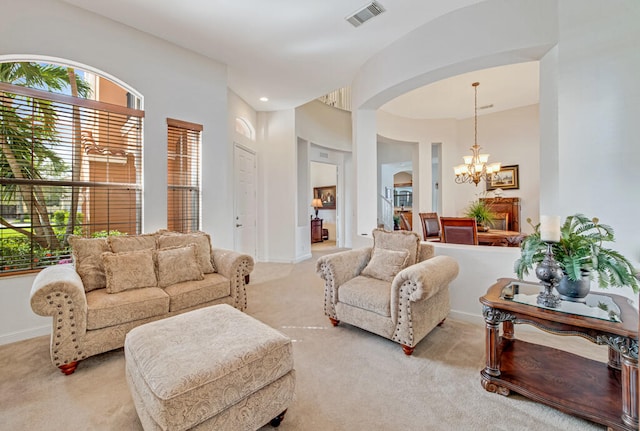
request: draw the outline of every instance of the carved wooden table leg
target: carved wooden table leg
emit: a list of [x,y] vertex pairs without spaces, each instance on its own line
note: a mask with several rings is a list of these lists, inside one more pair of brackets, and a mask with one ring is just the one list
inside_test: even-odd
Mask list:
[[492,376],[500,376],[500,365],[499,346],[500,342],[499,329],[499,323],[486,322],[486,339],[485,343],[486,351],[486,363],[485,372]]
[[610,346],[609,345],[608,354],[608,366],[614,369],[621,370],[621,368],[620,353]]
[[621,364],[622,399],[622,421],[634,429],[638,429],[639,424],[638,407],[638,360],[637,351],[635,357],[630,356],[627,352],[623,351],[621,355],[622,359]]
[[504,338],[512,340],[514,339],[514,325],[512,321],[504,321],[503,324],[503,338]]
[[506,396],[510,393],[509,389],[495,382],[491,377],[500,377],[500,362],[501,350],[500,323],[504,322],[504,330],[508,337],[513,338],[513,325],[510,315],[499,310],[484,306],[483,313],[485,320],[485,332],[486,336],[485,343],[486,365],[484,369],[481,373],[481,384],[486,391],[500,394]]

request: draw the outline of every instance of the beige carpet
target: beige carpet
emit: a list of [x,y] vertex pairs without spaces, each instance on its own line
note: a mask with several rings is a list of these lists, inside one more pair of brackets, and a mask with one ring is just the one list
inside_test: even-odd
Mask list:
[[[323,313],[322,282],[314,273],[316,257],[331,250],[314,251],[314,258],[299,264],[258,264],[251,278],[247,313],[281,331],[294,340],[294,358],[297,375],[296,398],[279,429],[284,431],[379,430],[546,430],[602,430],[606,428],[564,414],[516,395],[505,397],[485,392],[481,387],[479,373],[484,365],[484,326],[448,319],[442,327],[438,327],[417,346],[412,357],[405,356],[397,344],[348,325],[332,328]],[[0,347],[0,430],[141,430],[124,377],[124,357],[121,349],[82,361],[74,375],[65,377],[49,362],[48,337],[39,337]],[[606,358],[606,349],[575,339],[545,336],[531,332],[526,336],[543,340],[559,339],[564,348],[571,346],[586,356]]]

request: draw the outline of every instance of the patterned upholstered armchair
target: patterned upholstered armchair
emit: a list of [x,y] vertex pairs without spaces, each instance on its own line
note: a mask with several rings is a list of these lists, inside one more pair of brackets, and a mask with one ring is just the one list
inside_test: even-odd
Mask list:
[[420,242],[419,236],[415,232],[399,231],[391,232],[376,228],[373,232],[374,247],[339,252],[318,258],[316,271],[325,282],[324,311],[335,327],[342,321],[366,330],[401,344],[405,354],[411,355],[416,345],[436,326],[442,323],[450,311],[449,294],[449,283],[457,277],[459,269],[457,262],[449,256],[434,256],[434,245]]

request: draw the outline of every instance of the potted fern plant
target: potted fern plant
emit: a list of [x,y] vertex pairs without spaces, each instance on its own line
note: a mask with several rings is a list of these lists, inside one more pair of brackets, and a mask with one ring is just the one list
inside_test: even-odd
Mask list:
[[478,200],[471,202],[465,211],[465,217],[473,218],[476,220],[478,231],[485,231],[489,230],[489,227],[493,221],[493,214],[489,205],[482,201],[478,199]]
[[[589,218],[581,214],[575,214],[566,218],[560,229],[561,233],[560,241],[552,244],[552,251],[565,276],[556,288],[563,299],[581,301],[589,293],[591,281],[596,275],[601,288],[630,286],[636,294],[639,290],[639,283],[636,277],[637,271],[628,259],[615,250],[605,247],[604,242],[615,242],[613,229],[609,226],[600,223],[598,218]],[[540,239],[540,224],[533,225],[530,219],[526,219],[528,223],[534,227],[534,232],[523,240],[521,244],[521,257],[515,261],[514,270],[520,280],[525,275],[544,259],[548,244]]]

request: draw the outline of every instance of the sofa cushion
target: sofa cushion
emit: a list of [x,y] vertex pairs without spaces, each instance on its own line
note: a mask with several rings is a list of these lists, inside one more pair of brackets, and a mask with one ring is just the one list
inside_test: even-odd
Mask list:
[[157,268],[158,286],[163,288],[181,282],[203,279],[203,274],[197,261],[197,250],[196,245],[192,244],[185,246],[164,248],[154,251]]
[[338,293],[338,301],[345,304],[355,307],[374,312],[382,316],[390,317],[390,305],[391,285],[389,282],[373,278],[362,276],[357,276],[340,286]]
[[108,236],[108,240],[111,251],[115,253],[131,251],[147,249],[156,249],[156,235],[152,234],[142,234],[140,235]]
[[369,262],[362,272],[361,275],[387,281],[391,282],[398,272],[405,268],[410,253],[406,250],[402,251],[389,250],[377,247],[373,249],[371,258]]
[[87,330],[91,330],[103,328],[152,317],[166,315],[169,311],[170,299],[163,289],[156,287],[129,290],[113,294],[107,293],[105,289],[95,290],[87,293]]
[[204,303],[225,297],[230,296],[230,281],[220,274],[215,273],[204,275],[204,279],[173,284],[165,288],[165,292],[170,296],[170,312],[181,310]]
[[106,288],[106,278],[101,253],[110,251],[107,238],[85,238],[78,236],[69,236],[69,243],[72,248],[72,255],[75,268],[83,283],[85,292],[89,292],[96,289]]
[[163,232],[157,237],[158,244],[158,248],[164,248],[180,246],[185,246],[191,244],[195,244],[197,248],[198,263],[203,274],[206,274],[215,272],[215,268],[213,264],[211,244],[211,240],[209,235],[203,232],[184,233],[168,232]]
[[374,229],[372,233],[374,240],[374,249],[379,248],[390,250],[402,251],[407,250],[409,254],[406,264],[406,266],[410,266],[418,262],[418,252],[420,244],[420,237],[415,232],[405,231],[388,231],[381,229]]
[[153,250],[149,249],[117,253],[107,252],[101,254],[106,276],[106,289],[108,293],[117,293],[126,290],[150,287],[155,287],[157,284],[153,256]]

